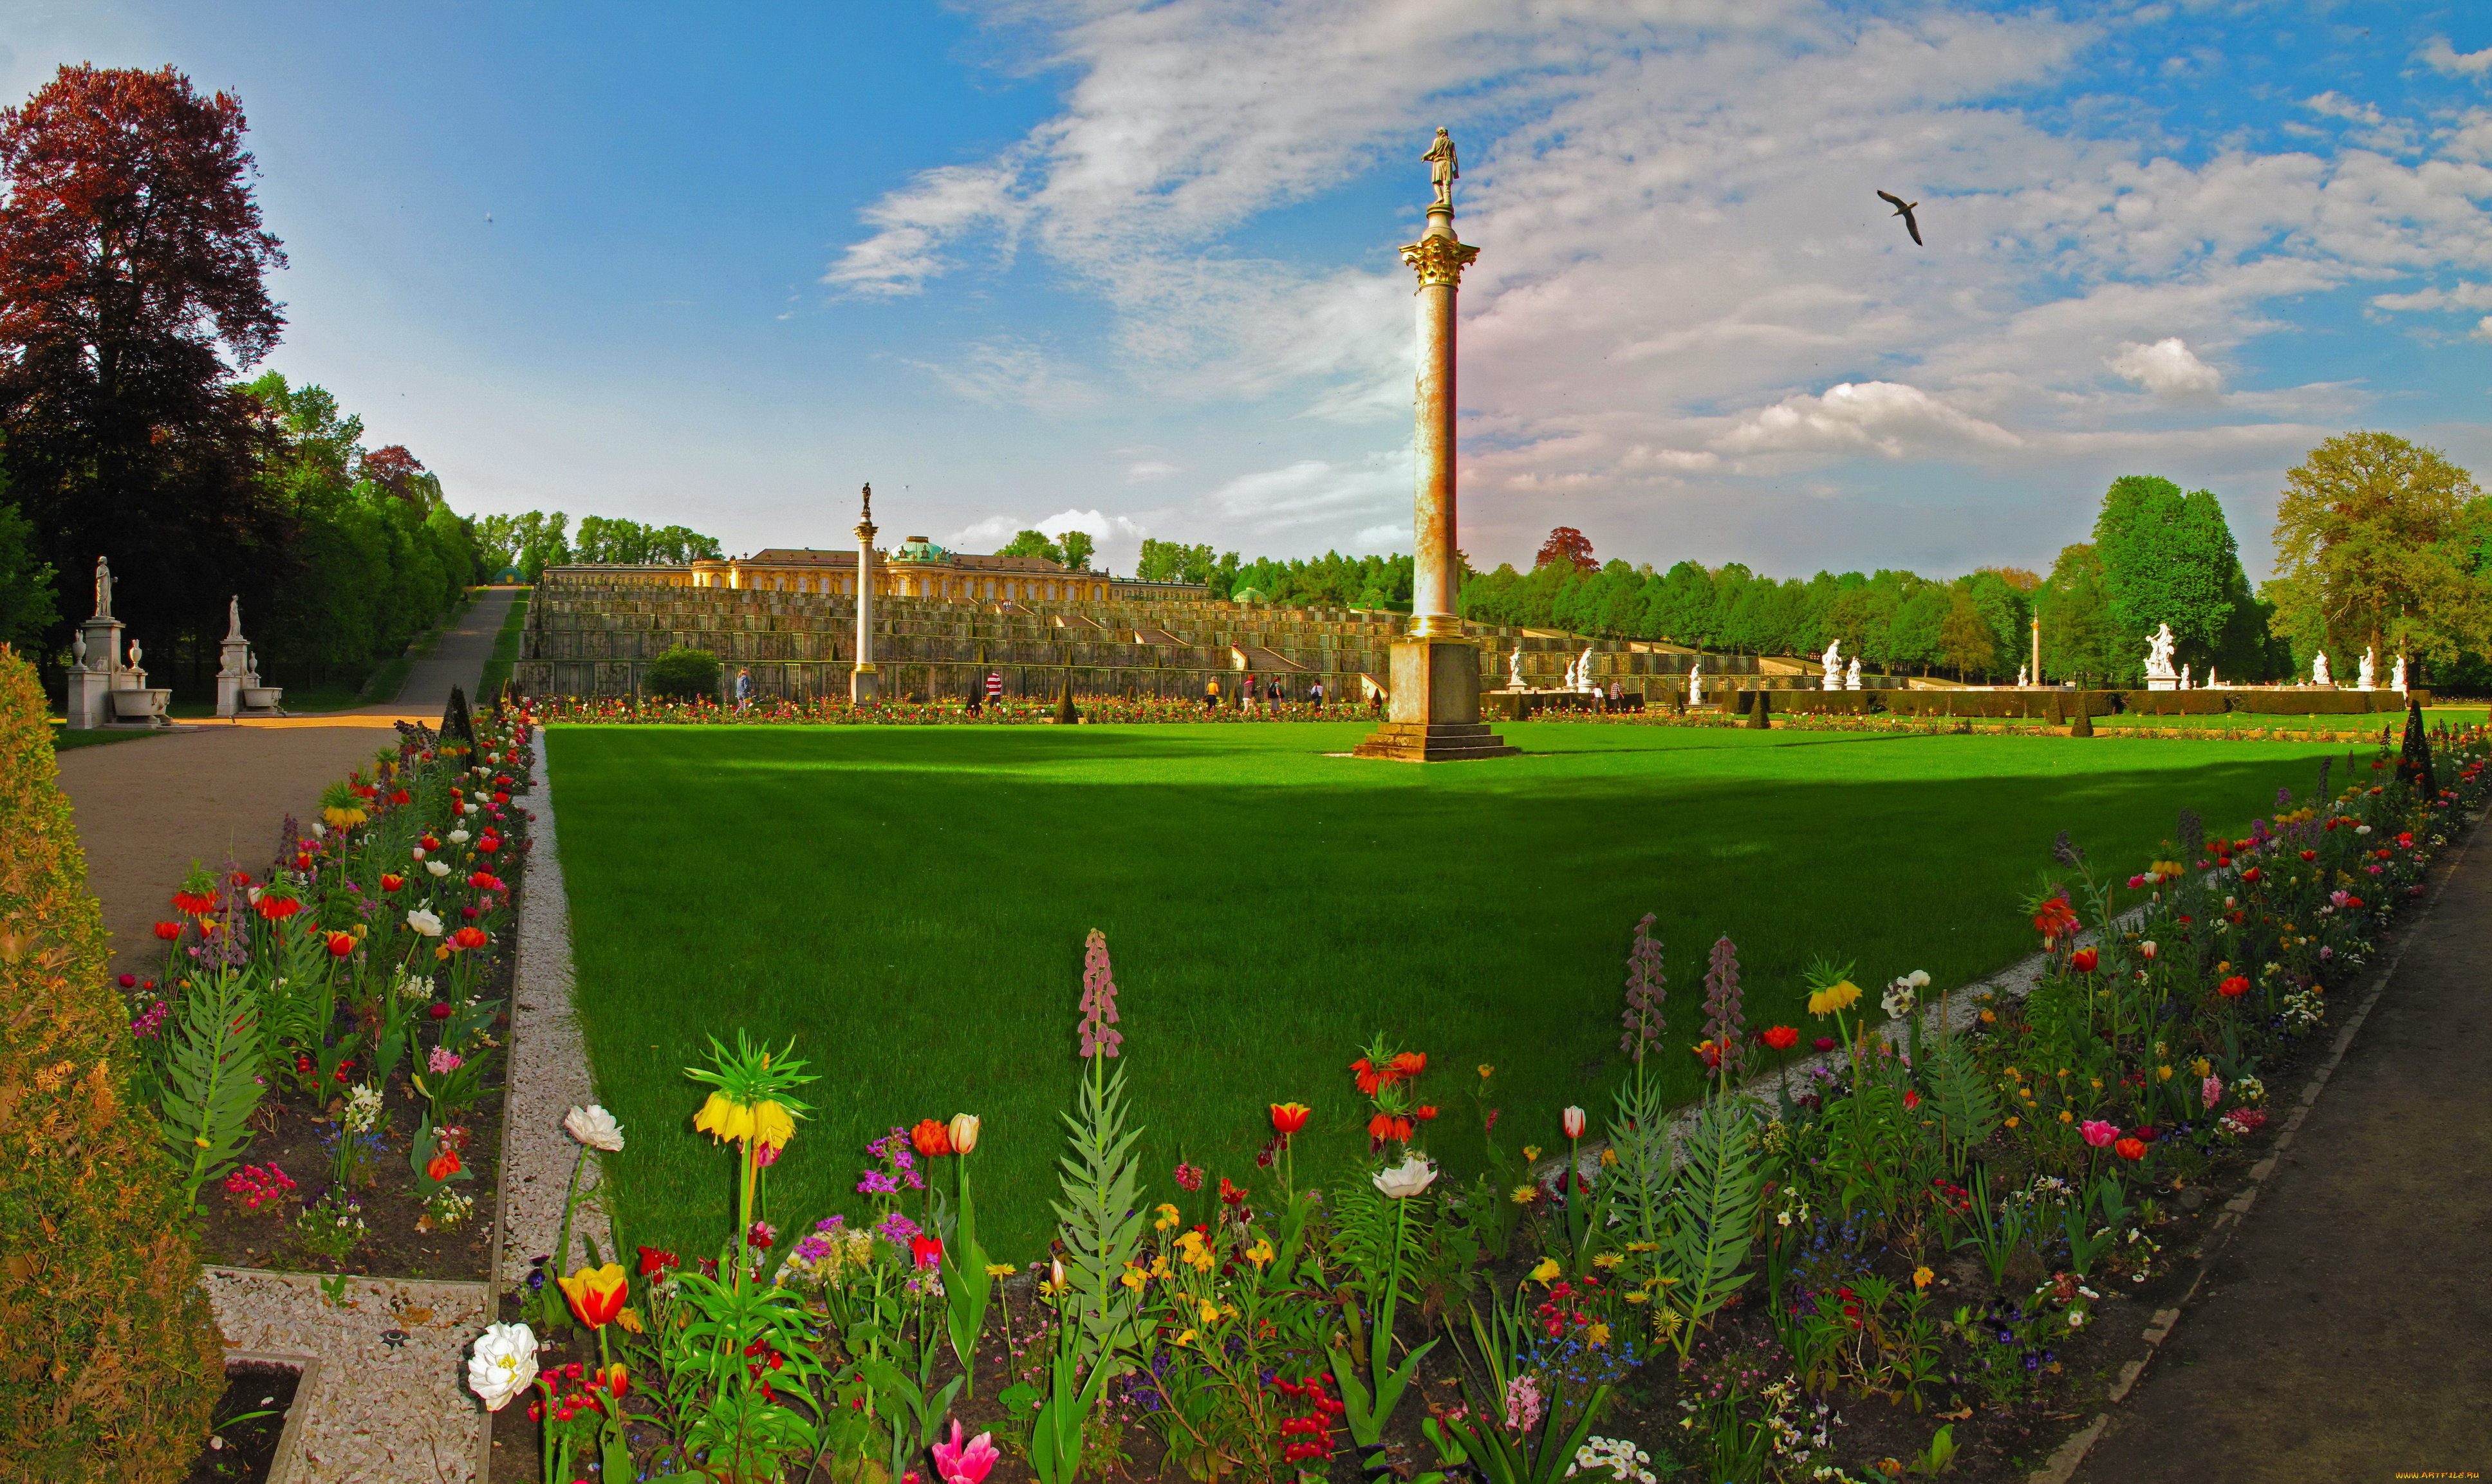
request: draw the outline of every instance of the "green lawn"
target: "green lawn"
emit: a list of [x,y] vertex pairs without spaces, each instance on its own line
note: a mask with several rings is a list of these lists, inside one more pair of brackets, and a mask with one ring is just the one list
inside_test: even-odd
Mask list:
[[965,1111],[983,1114],[981,1209],[990,1250],[1024,1261],[1042,1252],[1074,1054],[1083,934],[1103,928],[1113,955],[1152,1201],[1167,1198],[1178,1154],[1245,1181],[1274,1100],[1317,1107],[1300,1147],[1301,1175],[1365,1153],[1359,1099],[1344,1067],[1379,1027],[1432,1057],[1424,1090],[1445,1110],[1428,1143],[1459,1172],[1475,1157],[1474,1065],[1494,1062],[1502,1134],[1555,1146],[1561,1105],[1600,1110],[1625,1067],[1617,1048],[1622,961],[1637,918],[1658,912],[1670,984],[1665,1068],[1693,1092],[1706,950],[1724,933],[1738,942],[1752,1024],[1801,1024],[1799,976],[1816,954],[1855,960],[1864,990],[1917,967],[1952,987],[2032,950],[2020,913],[2061,828],[2122,875],[2145,864],[2184,805],[2234,832],[2271,808],[2279,785],[2309,790],[2324,745],[1525,726],[1500,728],[1535,757],[1425,768],[1341,758],[1364,728],[1338,725],[1042,727],[556,727],[548,735],[585,1024],[601,1094],[630,1130],[630,1151],[612,1164],[630,1241],[710,1251],[730,1220],[728,1161],[688,1128],[700,1090],[682,1075],[709,1033],[789,1037],[817,1072],[816,1112],[772,1174],[774,1219],[806,1223],[863,1202],[851,1195],[864,1143],[891,1126]]

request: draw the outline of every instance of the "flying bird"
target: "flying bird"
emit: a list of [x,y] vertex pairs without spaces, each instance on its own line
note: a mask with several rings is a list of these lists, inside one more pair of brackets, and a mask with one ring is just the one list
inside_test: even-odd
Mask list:
[[1876,193],[1883,199],[1893,205],[1895,209],[1892,215],[1899,216],[1905,220],[1909,233],[1917,247],[1923,245],[1914,213],[1918,201],[1909,202],[1880,189]]

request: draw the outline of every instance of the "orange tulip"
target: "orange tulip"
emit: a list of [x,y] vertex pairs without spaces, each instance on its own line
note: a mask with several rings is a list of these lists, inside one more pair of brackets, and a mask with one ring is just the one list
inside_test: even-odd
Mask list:
[[629,1391],[629,1380],[627,1368],[620,1363],[613,1363],[600,1369],[596,1374],[597,1383],[610,1395],[616,1398],[624,1396]]
[[571,1277],[557,1277],[557,1282],[577,1317],[590,1329],[600,1329],[619,1316],[628,1295],[628,1279],[620,1263],[608,1262],[601,1268],[591,1269],[584,1266]]
[[461,1160],[455,1150],[444,1150],[427,1162],[426,1169],[429,1177],[436,1182],[445,1181],[461,1169]]
[[944,1122],[929,1118],[921,1121],[914,1129],[911,1136],[914,1145],[920,1154],[929,1158],[942,1157],[954,1153],[947,1126]]

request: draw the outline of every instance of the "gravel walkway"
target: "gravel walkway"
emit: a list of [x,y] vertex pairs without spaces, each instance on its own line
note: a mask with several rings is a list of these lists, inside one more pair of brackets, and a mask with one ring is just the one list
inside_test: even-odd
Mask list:
[[467,1481],[476,1477],[478,1407],[463,1391],[464,1350],[487,1320],[485,1284],[348,1278],[338,1305],[327,1302],[318,1276],[211,1267],[203,1280],[229,1350],[321,1357],[319,1375],[305,1409],[293,1477],[273,1484],[402,1484],[412,1481]]

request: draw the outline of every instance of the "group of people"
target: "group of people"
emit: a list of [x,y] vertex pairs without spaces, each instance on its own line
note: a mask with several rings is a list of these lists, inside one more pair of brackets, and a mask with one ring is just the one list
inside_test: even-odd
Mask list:
[[[1260,703],[1268,709],[1274,709],[1289,699],[1285,685],[1279,677],[1266,677],[1260,690],[1254,676],[1246,673],[1238,682],[1234,692],[1235,703],[1239,709],[1248,709]],[[1218,709],[1223,702],[1223,689],[1219,680],[1214,677],[1206,680],[1202,701],[1204,709]],[[1325,703],[1325,691],[1320,677],[1311,683],[1305,699],[1310,704],[1320,707]]]

